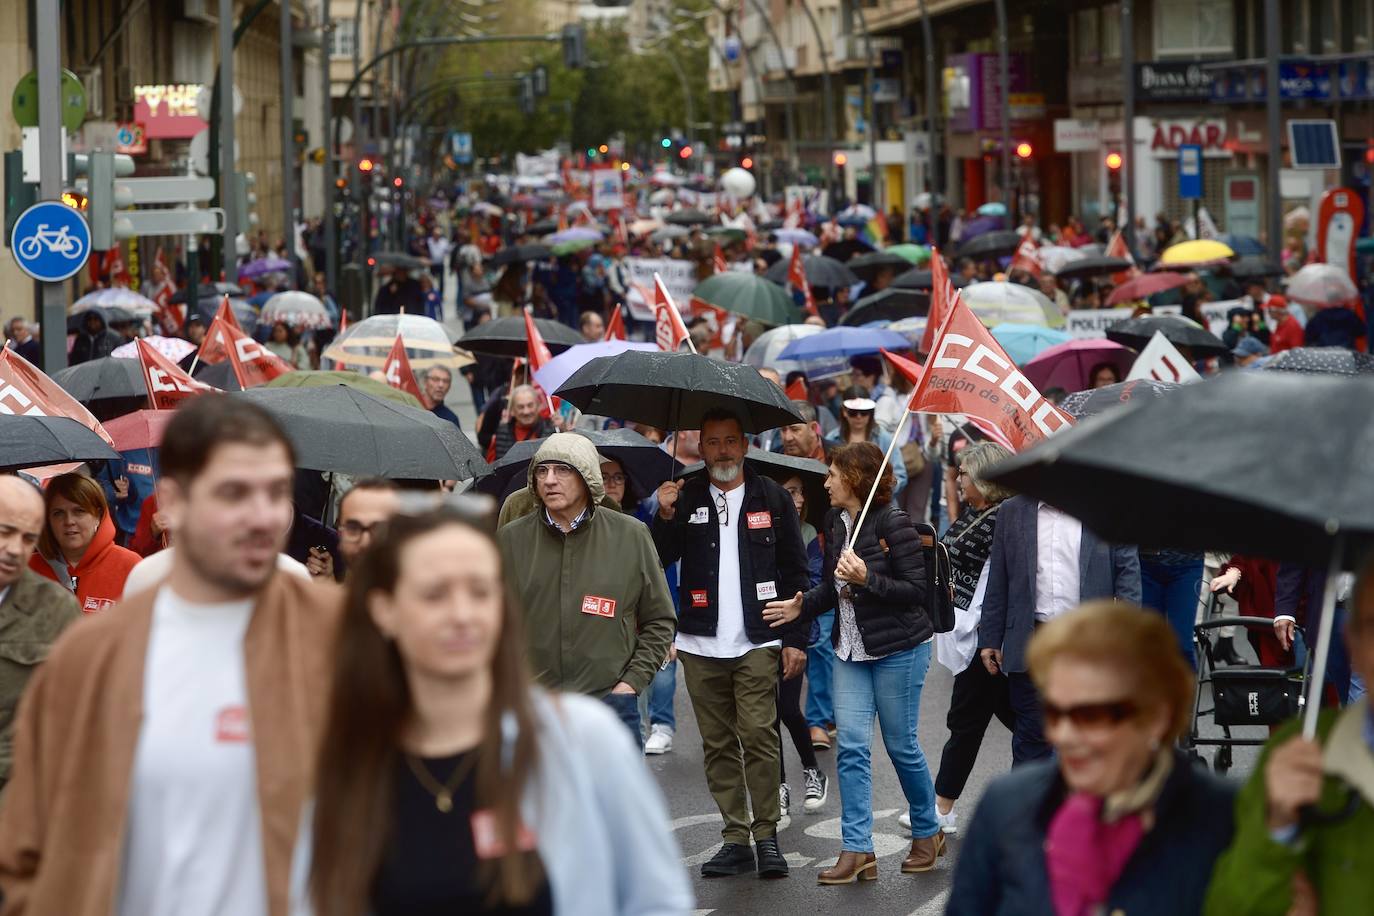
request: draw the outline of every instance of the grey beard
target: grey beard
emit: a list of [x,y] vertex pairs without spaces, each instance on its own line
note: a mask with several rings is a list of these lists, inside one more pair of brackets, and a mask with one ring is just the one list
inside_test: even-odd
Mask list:
[[709,467],[709,474],[712,480],[718,483],[730,483],[737,479],[741,471],[741,464],[731,464],[727,465],[712,463]]

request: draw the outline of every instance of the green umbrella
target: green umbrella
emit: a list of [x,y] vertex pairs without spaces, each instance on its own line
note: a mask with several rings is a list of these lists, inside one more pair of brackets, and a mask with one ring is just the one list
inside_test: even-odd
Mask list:
[[553,254],[558,257],[561,257],[581,251],[594,246],[597,242],[592,239],[581,239],[564,242],[551,246]]
[[894,245],[887,247],[882,251],[904,258],[912,264],[918,266],[928,263],[930,259],[930,249],[926,246],[908,243]]
[[363,393],[412,407],[423,407],[416,398],[406,392],[356,372],[344,370],[334,371],[313,371],[303,370],[284,374],[266,383],[262,387],[278,388],[299,387],[321,387],[333,385],[345,385]]
[[735,227],[725,226],[715,226],[706,230],[706,236],[716,239],[723,239],[731,241],[742,241],[746,239],[747,235],[744,230]]
[[712,276],[701,282],[693,291],[693,297],[713,306],[775,326],[802,322],[803,317],[793,302],[791,297],[782,287],[751,272],[727,271]]

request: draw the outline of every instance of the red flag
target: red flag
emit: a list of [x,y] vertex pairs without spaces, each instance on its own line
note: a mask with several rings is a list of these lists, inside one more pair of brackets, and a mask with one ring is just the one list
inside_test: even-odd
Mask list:
[[618,210],[613,213],[613,221],[616,237],[620,243],[628,248],[630,243],[627,229],[622,212]]
[[690,342],[690,336],[675,303],[656,271],[654,277],[656,294],[653,301],[656,329],[656,341],[662,351],[676,352],[684,340]]
[[908,358],[891,352],[886,349],[881,349],[881,353],[897,371],[915,386],[919,385],[924,373],[924,368],[920,363]]
[[1135,265],[1134,259],[1129,248],[1126,244],[1119,228],[1111,238],[1105,251],[1106,257],[1120,258],[1130,261],[1132,265],[1131,269],[1112,274],[1111,278],[1114,285],[1121,285],[1140,273],[1139,269]]
[[531,383],[536,389],[545,405],[541,410],[541,415],[550,416],[555,412],[561,410],[561,401],[550,396],[534,378],[537,372],[552,360],[552,353],[544,341],[528,309],[523,312],[527,339],[527,349]]
[[804,271],[800,246],[794,244],[788,269],[787,281],[792,290],[802,292],[805,310],[811,315],[819,315],[810,286]]
[[218,314],[206,338],[208,344],[213,334],[220,340],[240,387],[245,390],[265,383],[294,369],[291,365],[266,349],[236,327],[229,327]]
[[727,271],[728,267],[722,249],[717,241],[714,245],[713,262],[714,272],[719,274]]
[[920,351],[929,354],[939,331],[951,312],[955,295],[946,267],[939,251],[932,248],[930,263],[932,278],[931,303],[923,336]]
[[228,358],[228,348],[232,339],[220,329],[228,328],[242,335],[244,333],[229,305],[229,297],[225,295],[203,340],[196,361],[211,364],[218,364]]
[[431,405],[428,399],[421,391],[417,383],[406,352],[401,335],[398,333],[383,367],[383,372],[386,382],[392,387],[410,394],[428,409]]
[[786,396],[791,400],[806,401],[809,399],[809,395],[806,382],[800,377],[797,377],[785,389]]
[[621,305],[617,303],[608,322],[603,340],[627,340],[627,334],[624,322]]
[[1022,239],[1009,266],[1009,271],[1019,269],[1025,270],[1038,280],[1041,276],[1043,269],[1040,263],[1038,249],[1031,237],[1027,236]]
[[32,416],[62,416],[77,420],[113,445],[111,438],[90,411],[44,373],[13,350],[6,347],[0,347],[0,414]]
[[564,208],[561,205],[557,207],[557,226],[559,232],[565,231],[569,226]]
[[214,388],[193,378],[144,339],[138,339],[136,343],[139,360],[142,368],[149,399],[149,407],[154,410],[171,410],[176,408],[184,399]]
[[971,311],[956,296],[924,371],[908,405],[909,410],[936,414],[960,413],[984,422],[976,424],[1014,452],[1022,450],[1054,432],[1072,425],[1073,421],[1042,396],[1017,368],[996,340]]

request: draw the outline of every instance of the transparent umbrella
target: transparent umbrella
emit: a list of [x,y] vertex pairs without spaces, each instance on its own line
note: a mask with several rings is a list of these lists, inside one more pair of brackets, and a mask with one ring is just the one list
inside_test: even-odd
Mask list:
[[92,291],[69,305],[68,314],[78,314],[93,307],[106,308],[113,307],[122,308],[139,317],[149,317],[157,307],[156,303],[132,289],[113,287]]
[[1289,298],[1305,305],[1322,308],[1344,305],[1359,298],[1359,292],[1343,269],[1333,264],[1313,263],[1303,267],[1287,280],[1287,294]]
[[322,356],[344,365],[382,368],[398,334],[401,336],[412,368],[420,370],[439,365],[456,369],[476,362],[471,356],[452,347],[447,331],[436,321],[419,315],[390,314],[373,316],[350,326],[328,346]]
[[965,304],[987,325],[994,326],[1006,323],[1014,323],[1047,326],[1060,326],[1065,322],[1056,305],[1043,294],[1038,291],[1022,285],[1003,281],[972,283],[959,292]]
[[333,322],[326,307],[321,300],[309,293],[301,291],[282,291],[269,298],[263,307],[258,320],[260,325],[269,326],[282,322],[297,330],[306,328],[315,329],[329,327]]

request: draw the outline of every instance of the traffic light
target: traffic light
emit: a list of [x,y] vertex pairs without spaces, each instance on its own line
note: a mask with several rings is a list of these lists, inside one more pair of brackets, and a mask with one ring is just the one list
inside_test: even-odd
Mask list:
[[365,157],[359,161],[358,168],[361,173],[368,175],[374,171],[376,164],[372,159]]
[[586,153],[588,159],[595,159],[597,155],[597,149],[594,147],[588,147]]
[[585,64],[585,27],[580,23],[564,25],[561,35],[562,48],[565,67],[569,69],[581,69]]
[[1031,158],[1034,154],[1034,149],[1031,143],[1027,141],[1020,141],[1015,148],[1015,153],[1018,159],[1027,160]]
[[748,170],[753,168],[754,162],[751,157],[746,156],[740,160],[740,167]]
[[1110,151],[1105,158],[1105,164],[1109,171],[1116,172],[1120,170],[1124,161],[1122,155],[1116,151]]
[[115,181],[116,177],[129,176],[134,172],[134,161],[128,156],[102,152],[97,152],[87,155],[74,155],[70,164],[69,174],[86,176],[87,217],[91,232],[93,250],[104,251],[114,247],[118,238],[115,231],[115,211],[126,209],[134,204],[134,194],[128,186]]
[[847,163],[847,155],[843,152],[838,151],[833,154],[833,164],[838,167],[844,167]]
[[548,70],[542,63],[533,68],[530,74],[532,82],[534,93],[537,98],[541,98],[547,95],[549,87],[548,74]]
[[399,175],[393,178],[393,186],[399,189],[404,186],[404,179]]
[[78,191],[68,190],[64,190],[61,195],[61,199],[62,203],[80,212],[85,212],[88,205],[88,199],[85,195]]
[[673,140],[669,137],[666,136],[661,139],[661,146],[665,149],[671,148]]
[[598,148],[599,153],[604,155],[609,152],[609,146],[606,144],[601,144]]
[[678,156],[683,159],[688,159],[692,157],[693,153],[693,148],[689,145],[684,145],[679,151]]
[[521,113],[526,116],[533,115],[535,111],[536,99],[533,76],[526,75],[521,78],[519,92],[519,108]]

